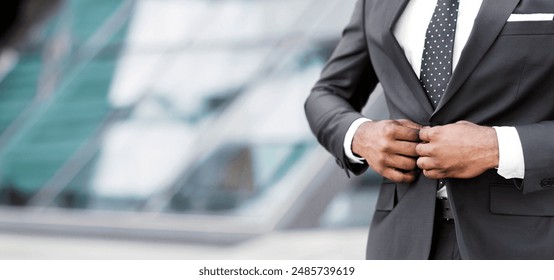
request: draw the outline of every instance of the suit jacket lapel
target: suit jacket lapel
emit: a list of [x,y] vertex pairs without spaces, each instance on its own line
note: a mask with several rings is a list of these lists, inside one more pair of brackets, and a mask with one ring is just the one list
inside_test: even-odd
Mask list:
[[460,88],[468,78],[495,41],[510,15],[516,7],[520,0],[484,0],[476,19],[472,32],[461,55],[459,62],[454,71],[449,84],[444,95],[440,101],[433,115],[440,111],[451,98]]
[[412,94],[414,94],[424,110],[430,116],[433,112],[433,108],[420,82],[407,59],[404,51],[399,44],[394,35],[394,27],[399,18],[402,14],[409,0],[387,0],[386,4],[390,6],[384,18],[386,22],[386,26],[387,30],[385,34],[385,43],[387,47],[385,51],[393,61],[395,66],[396,66],[410,89],[412,89]]

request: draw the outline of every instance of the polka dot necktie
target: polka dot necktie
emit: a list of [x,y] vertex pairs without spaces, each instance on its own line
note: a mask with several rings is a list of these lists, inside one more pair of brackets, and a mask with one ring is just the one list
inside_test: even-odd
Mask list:
[[428,27],[425,40],[420,76],[420,80],[434,108],[436,108],[441,98],[444,94],[452,73],[452,63],[454,40],[459,3],[459,0],[438,0],[434,13]]

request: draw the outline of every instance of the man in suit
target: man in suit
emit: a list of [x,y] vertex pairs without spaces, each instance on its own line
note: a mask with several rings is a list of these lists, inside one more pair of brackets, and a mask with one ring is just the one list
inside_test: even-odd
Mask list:
[[[339,166],[355,174],[362,174],[369,166],[384,177],[368,239],[367,257],[371,259],[554,259],[554,50],[554,0],[359,0],[340,42],[306,101],[305,108],[309,123],[318,140],[336,159]],[[360,112],[378,82],[383,86],[391,120],[366,120]]]

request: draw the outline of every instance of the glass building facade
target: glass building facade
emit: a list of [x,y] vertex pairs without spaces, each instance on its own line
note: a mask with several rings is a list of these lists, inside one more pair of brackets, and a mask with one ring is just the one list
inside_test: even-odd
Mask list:
[[[368,226],[379,180],[373,172],[349,181],[311,134],[304,117],[303,103],[326,61],[331,54],[352,11],[355,0],[127,0],[56,0],[50,12],[34,25],[17,46],[3,47],[0,71],[0,205],[0,228],[66,233],[232,242],[278,229],[305,227]],[[380,92],[376,92],[370,101],[371,112],[376,119],[386,117]]]

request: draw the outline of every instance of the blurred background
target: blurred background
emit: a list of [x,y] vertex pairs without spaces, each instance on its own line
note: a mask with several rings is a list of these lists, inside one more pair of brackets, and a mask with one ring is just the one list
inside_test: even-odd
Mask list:
[[[350,180],[311,134],[304,116],[303,105],[325,62],[332,53],[351,14],[356,0],[14,0],[1,3],[4,16],[0,20],[0,258],[131,259],[364,259],[367,232],[381,179],[372,171]],[[365,109],[369,117],[379,119],[387,117],[382,92],[378,87]]]

